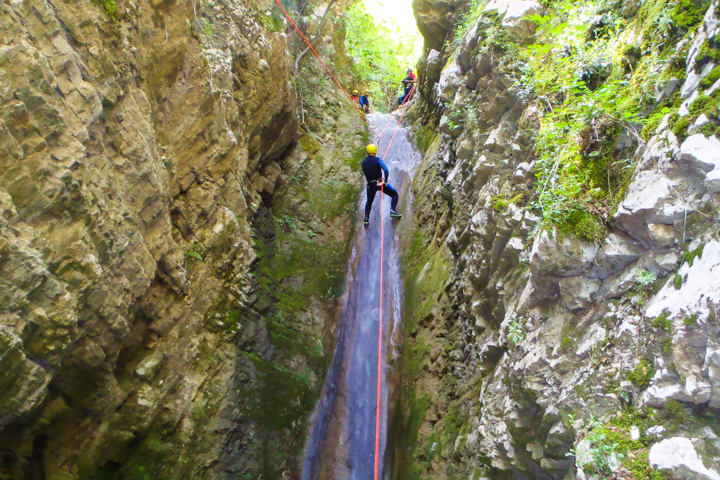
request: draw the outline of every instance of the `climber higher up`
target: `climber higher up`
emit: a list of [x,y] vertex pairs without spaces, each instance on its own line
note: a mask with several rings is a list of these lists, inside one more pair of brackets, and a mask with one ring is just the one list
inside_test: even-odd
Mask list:
[[398,105],[403,104],[406,100],[406,97],[410,94],[410,96],[407,100],[408,102],[412,97],[411,91],[416,81],[416,77],[413,72],[411,68],[407,68],[407,75],[402,81],[404,88],[404,93],[398,100]]
[[369,226],[369,217],[376,192],[381,189],[385,195],[391,196],[391,205],[390,216],[394,218],[399,218],[403,215],[395,211],[399,198],[398,192],[387,182],[389,177],[389,171],[382,159],[376,156],[377,148],[376,144],[369,144],[366,149],[368,156],[362,161],[362,168],[366,179],[367,185],[366,191],[367,195],[365,210],[364,226]]
[[362,111],[366,113],[370,113],[370,111],[369,92],[367,91],[366,90],[364,95],[360,97],[359,101]]

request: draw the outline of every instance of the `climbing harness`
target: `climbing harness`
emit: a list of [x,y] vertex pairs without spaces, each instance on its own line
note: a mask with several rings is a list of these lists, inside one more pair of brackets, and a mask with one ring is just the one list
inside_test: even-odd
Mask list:
[[[378,348],[376,402],[375,440],[374,457],[374,480],[378,480],[379,468],[380,436],[380,425],[382,390],[382,379],[383,323],[383,297],[384,253],[384,217],[383,213],[384,193],[384,181],[380,184],[381,196],[380,200],[380,225],[381,229],[380,236],[380,281],[379,304]],[[323,60],[296,23],[278,0],[273,0],[281,10],[307,45],[313,54],[318,59],[351,104],[360,115],[362,119],[377,138],[378,144],[383,134],[392,122],[393,118],[388,121],[378,135],[358,105],[343,87],[337,78]],[[402,111],[386,149],[383,157],[386,158],[407,109],[408,101],[415,89],[414,84],[401,103]],[[378,146],[372,145],[376,152]]]

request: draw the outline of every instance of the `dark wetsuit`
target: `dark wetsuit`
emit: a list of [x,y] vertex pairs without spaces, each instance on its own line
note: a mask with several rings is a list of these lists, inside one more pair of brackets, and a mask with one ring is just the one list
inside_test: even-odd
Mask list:
[[365,95],[364,95],[360,97],[359,102],[361,108],[364,112],[368,112],[370,107],[370,105],[369,98]]
[[378,181],[382,180],[384,171],[385,185],[382,187],[385,194],[391,197],[391,210],[395,211],[399,198],[398,192],[387,182],[389,177],[389,171],[382,159],[374,155],[369,155],[362,161],[362,167],[367,183],[367,198],[365,208],[365,219],[368,219],[370,214],[375,195],[380,188],[377,184]]
[[[398,100],[398,106],[404,103],[406,98],[412,89],[414,84],[416,81],[416,77],[411,71],[407,76],[402,82],[404,86],[404,93]],[[408,101],[412,98],[412,95],[409,96]]]

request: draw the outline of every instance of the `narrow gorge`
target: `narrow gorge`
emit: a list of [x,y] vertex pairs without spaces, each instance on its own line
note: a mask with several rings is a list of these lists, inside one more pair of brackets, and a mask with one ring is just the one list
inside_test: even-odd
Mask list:
[[[388,52],[386,37],[394,35],[374,3],[343,0],[7,0],[0,10],[0,479],[54,480],[115,479],[364,480],[372,478],[376,418],[380,418],[380,479],[559,479],[720,480],[720,6],[717,0],[413,0],[402,16],[413,16],[424,41],[413,99],[396,110],[407,52]],[[378,143],[388,163],[404,217],[391,221],[377,198],[369,227],[362,228],[365,183],[360,167],[368,143]],[[382,409],[376,412],[377,295],[384,294]],[[347,95],[355,89],[371,92],[373,113],[364,116]],[[385,283],[378,276],[380,217],[384,215]]]

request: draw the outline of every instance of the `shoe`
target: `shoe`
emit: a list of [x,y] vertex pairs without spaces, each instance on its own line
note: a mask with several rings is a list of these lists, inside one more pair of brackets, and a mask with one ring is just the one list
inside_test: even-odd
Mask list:
[[402,214],[397,212],[393,210],[391,210],[390,213],[390,217],[395,218],[401,218],[402,216]]
[[367,227],[369,226],[369,218],[365,218],[364,221],[364,226]]

